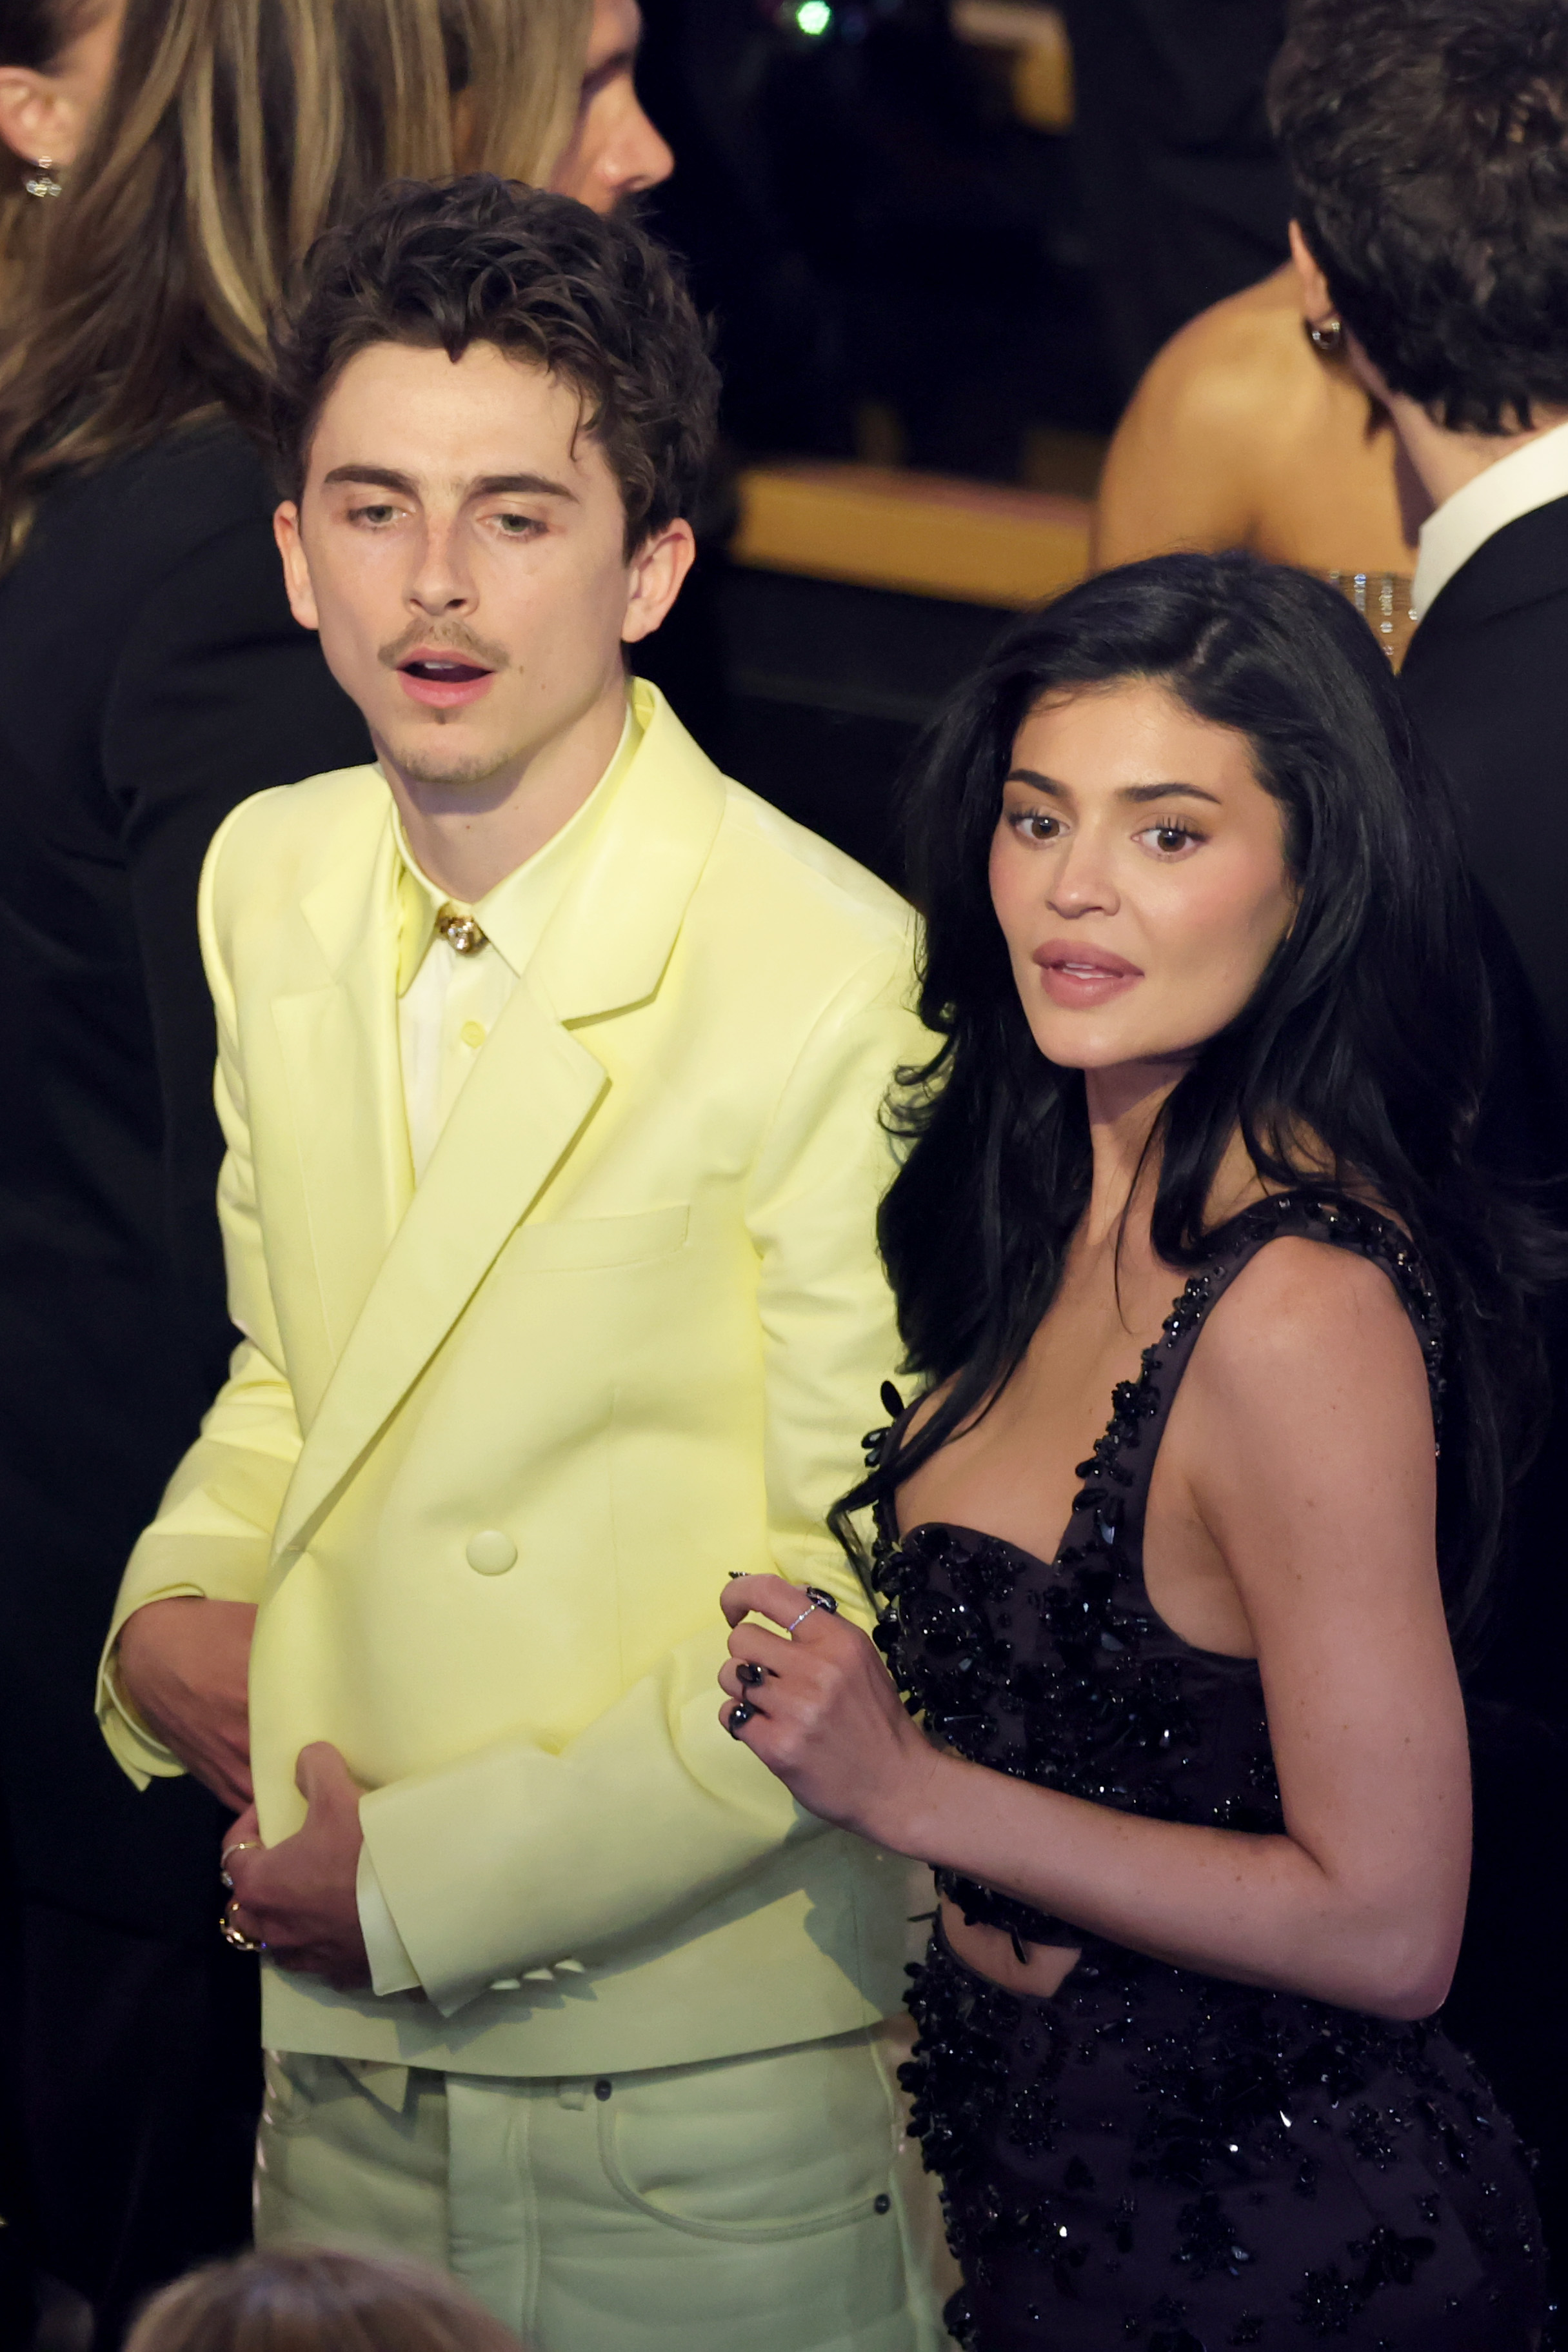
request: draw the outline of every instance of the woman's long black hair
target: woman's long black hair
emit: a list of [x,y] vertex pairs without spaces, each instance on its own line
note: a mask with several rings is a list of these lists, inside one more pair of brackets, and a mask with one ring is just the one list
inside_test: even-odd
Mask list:
[[[1237,1130],[1266,1181],[1375,1200],[1409,1230],[1448,1327],[1438,1548],[1451,1625],[1473,1625],[1495,1554],[1508,1483],[1530,1456],[1542,1388],[1538,1299],[1560,1262],[1552,1229],[1477,1161],[1477,1128],[1492,1052],[1492,1002],[1474,900],[1447,790],[1421,758],[1386,657],[1344,598],[1315,578],[1248,554],[1162,556],[1095,577],[1015,625],[931,729],[915,758],[905,808],[912,894],[925,914],[919,1009],[942,1046],[926,1067],[903,1071],[887,1117],[907,1149],[878,1222],[910,1372],[951,1390],[913,1440],[841,1501],[831,1523],[863,1568],[852,1513],[884,1498],[1010,1378],[1057,1290],[1068,1243],[1089,1201],[1092,1157],[1082,1076],[1043,1057],[1026,1022],[988,891],[988,856],[1019,727],[1044,697],[1133,680],[1159,682],[1195,715],[1246,737],[1259,780],[1280,804],[1300,909],[1247,1006],[1200,1051],[1168,1098],[1155,1133],[1159,1166],[1150,1228],[1155,1251],[1176,1268],[1203,1262],[1208,1202],[1222,1158]],[[1296,1155],[1326,1146],[1334,1176]]]

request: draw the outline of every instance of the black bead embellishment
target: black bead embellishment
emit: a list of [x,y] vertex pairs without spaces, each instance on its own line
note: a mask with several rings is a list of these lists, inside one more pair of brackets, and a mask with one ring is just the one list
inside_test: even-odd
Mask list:
[[[938,1933],[926,1964],[911,1971],[918,2042],[903,2073],[927,2167],[942,2174],[947,2232],[967,2280],[946,2319],[958,2342],[986,2352],[988,2299],[1003,2281],[1028,2280],[1007,2306],[1009,2338],[1027,2322],[1041,2347],[1124,2342],[1146,2352],[1215,2352],[1220,2345],[1415,2344],[1402,2310],[1430,2310],[1477,2205],[1514,2315],[1529,2310],[1536,2226],[1522,2170],[1494,2172],[1500,2130],[1483,2087],[1437,2032],[1173,1969],[946,1869],[937,1885],[966,1919],[1000,1929],[1019,1946],[1070,1946],[1082,1956],[1053,2000],[1019,1997],[962,1967]],[[874,1573],[884,1605],[874,1634],[907,1706],[939,1743],[987,1767],[1122,1811],[1268,1835],[1284,1826],[1256,1664],[1190,1649],[1155,1612],[1143,1579],[1143,1518],[1161,1430],[1203,1321],[1241,1266],[1276,1233],[1301,1234],[1368,1256],[1394,1281],[1422,1348],[1436,1422],[1443,1395],[1441,1318],[1416,1255],[1398,1229],[1346,1198],[1301,1192],[1258,1204],[1214,1236],[1211,1259],[1190,1274],[1134,1378],[1115,1384],[1108,1424],[1082,1465],[1068,1528],[1050,1561],[986,1535],[936,1524],[899,1534],[889,1501],[879,1507]],[[1269,2270],[1273,2248],[1298,2243],[1320,2250],[1291,2273]],[[1347,2169],[1358,2184],[1342,2235],[1322,2235],[1344,2196]],[[1107,2315],[1099,2334],[1067,2320],[1079,2308]],[[1531,2340],[1519,2324],[1498,2346]]]

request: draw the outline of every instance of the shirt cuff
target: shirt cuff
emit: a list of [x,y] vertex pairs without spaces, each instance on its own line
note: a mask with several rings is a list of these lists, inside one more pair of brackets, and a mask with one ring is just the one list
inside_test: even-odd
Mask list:
[[392,1916],[367,1844],[361,1845],[357,1869],[356,1899],[360,1923],[371,1970],[372,1992],[378,1997],[420,1989],[420,1979]]

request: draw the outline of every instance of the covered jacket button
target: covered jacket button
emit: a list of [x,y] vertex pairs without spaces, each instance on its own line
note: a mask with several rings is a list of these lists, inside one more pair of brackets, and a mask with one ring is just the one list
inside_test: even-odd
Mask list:
[[517,1559],[517,1549],[511,1537],[502,1530],[491,1528],[479,1530],[468,1539],[465,1549],[466,1561],[475,1571],[485,1575],[497,1575],[509,1570]]

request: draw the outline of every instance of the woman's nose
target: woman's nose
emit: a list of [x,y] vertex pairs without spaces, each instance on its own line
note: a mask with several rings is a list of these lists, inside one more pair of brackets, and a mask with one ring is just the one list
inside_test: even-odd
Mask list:
[[669,177],[674,167],[674,152],[635,99],[601,167],[617,200],[657,185]]

